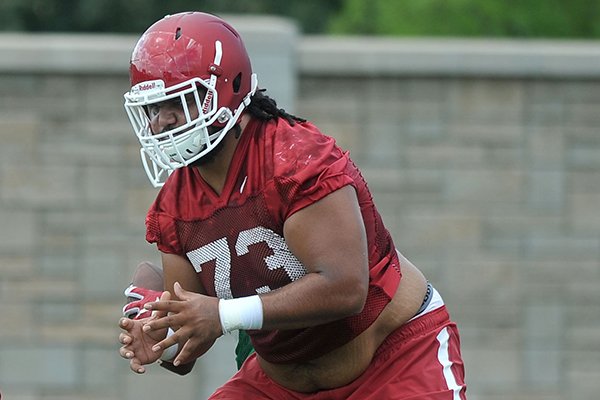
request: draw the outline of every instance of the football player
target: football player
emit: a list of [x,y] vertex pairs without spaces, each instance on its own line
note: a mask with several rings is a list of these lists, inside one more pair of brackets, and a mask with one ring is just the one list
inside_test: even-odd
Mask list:
[[121,319],[120,355],[128,360],[132,371],[143,374],[145,366],[162,358],[175,370],[186,370],[222,335],[238,330],[247,331],[255,350],[232,378],[217,389],[210,399],[375,399],[398,398],[465,399],[464,371],[457,327],[451,319],[440,295],[411,262],[398,251],[378,212],[363,176],[344,150],[311,123],[280,110],[259,86],[242,39],[233,27],[219,17],[199,12],[187,12],[165,17],[148,28],[134,48],[130,65],[131,89],[125,95],[125,108],[141,145],[142,163],[152,184],[162,187],[146,216],[147,238],[161,253],[166,292],[159,299],[143,306],[152,313],[145,319]]

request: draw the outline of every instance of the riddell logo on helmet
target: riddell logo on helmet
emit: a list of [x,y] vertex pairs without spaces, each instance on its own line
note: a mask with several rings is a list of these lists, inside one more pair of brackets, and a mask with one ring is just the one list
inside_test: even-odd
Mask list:
[[162,80],[154,80],[152,81],[148,81],[142,82],[136,85],[132,88],[132,93],[136,93],[159,90],[164,90],[164,84]]
[[213,92],[209,90],[206,95],[202,109],[202,111],[205,115],[208,111],[213,98]]
[[156,88],[156,84],[155,82],[151,82],[149,83],[143,83],[139,85],[138,90],[143,91],[154,89]]

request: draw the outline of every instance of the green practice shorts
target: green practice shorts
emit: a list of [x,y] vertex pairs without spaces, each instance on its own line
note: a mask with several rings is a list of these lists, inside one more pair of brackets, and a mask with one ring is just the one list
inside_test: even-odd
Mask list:
[[253,353],[254,349],[251,342],[249,337],[245,331],[239,330],[238,338],[238,342],[236,348],[235,347],[236,361],[238,370],[240,369],[243,363],[249,355]]

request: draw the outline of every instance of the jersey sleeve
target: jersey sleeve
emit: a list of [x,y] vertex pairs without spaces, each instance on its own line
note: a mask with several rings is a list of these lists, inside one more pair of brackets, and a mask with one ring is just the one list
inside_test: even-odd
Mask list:
[[282,139],[274,152],[274,177],[273,182],[279,198],[277,202],[271,203],[279,205],[278,213],[283,220],[305,207],[316,202],[331,193],[347,185],[355,183],[353,179],[346,172],[350,162],[348,154],[343,152],[336,144],[334,139],[320,133],[312,124],[296,124],[287,131],[283,132]]
[[176,218],[173,217],[175,211],[173,208],[177,206],[177,194],[174,189],[173,178],[166,182],[148,211],[145,221],[146,229],[146,238],[147,242],[155,244],[161,252],[171,254],[182,254],[183,250],[177,233]]
[[182,252],[176,232],[174,218],[151,209],[146,216],[146,240],[150,243],[155,243],[160,251],[164,253],[175,254],[181,254]]

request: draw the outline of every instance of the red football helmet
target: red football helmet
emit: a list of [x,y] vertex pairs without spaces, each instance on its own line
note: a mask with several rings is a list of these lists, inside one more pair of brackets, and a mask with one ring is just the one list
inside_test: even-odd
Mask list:
[[[170,172],[177,168],[190,164],[213,150],[231,128],[236,124],[257,88],[257,77],[252,72],[251,64],[241,37],[229,24],[216,16],[199,12],[187,12],[167,16],[152,25],[141,37],[134,48],[130,64],[131,90],[125,94],[125,108],[141,145],[141,155],[144,167],[152,184],[157,187],[162,185]],[[165,131],[153,134],[150,128],[150,121],[147,111],[149,106],[172,99],[179,99],[186,119],[185,124]],[[199,115],[190,114],[190,102],[194,103]]]

